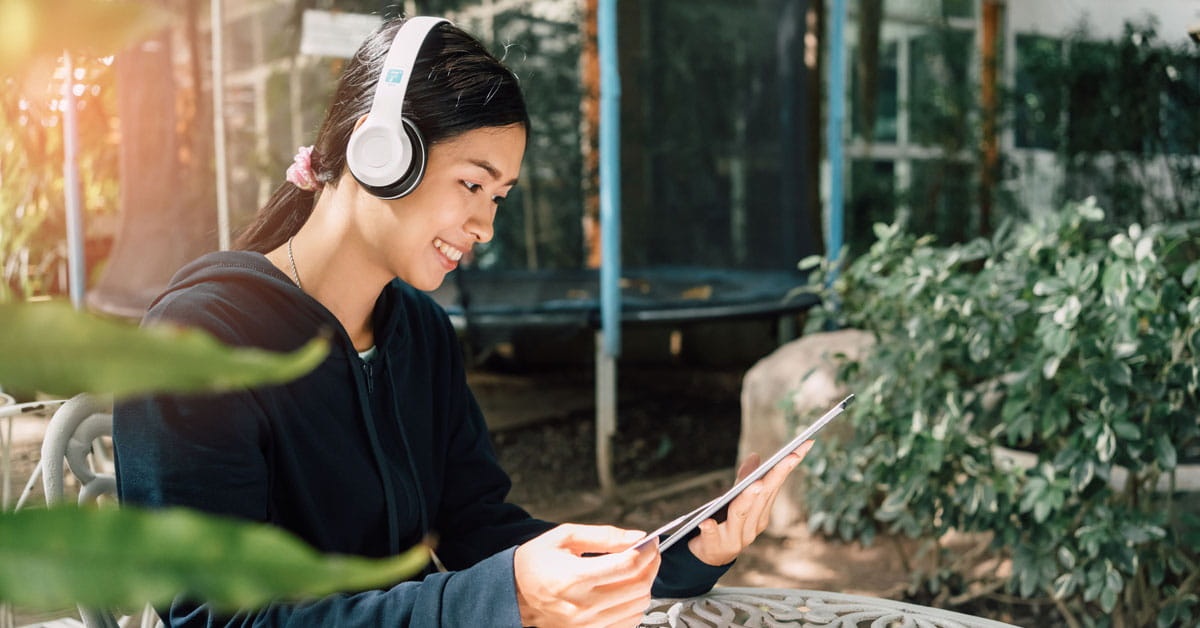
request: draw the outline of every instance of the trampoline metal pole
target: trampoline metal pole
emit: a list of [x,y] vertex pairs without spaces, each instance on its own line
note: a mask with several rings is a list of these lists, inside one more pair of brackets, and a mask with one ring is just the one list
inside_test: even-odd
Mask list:
[[80,172],[78,162],[78,151],[79,139],[77,106],[75,92],[75,72],[70,51],[64,53],[65,82],[63,88],[62,122],[63,126],[64,182],[68,254],[68,280],[70,299],[76,309],[83,309],[86,283],[85,240],[84,214],[80,182]]
[[218,233],[218,245],[221,250],[228,250],[231,246],[230,208],[228,194],[228,170],[226,148],[223,37],[224,26],[223,0],[211,0],[210,14],[211,24],[213,127]]
[[599,182],[601,243],[600,290],[601,330],[597,337],[596,367],[597,389],[596,418],[597,470],[602,492],[609,497],[615,492],[611,466],[611,442],[616,430],[616,359],[620,351],[620,302],[619,279],[621,270],[620,239],[620,175],[619,168],[620,146],[620,80],[618,70],[616,0],[599,0],[597,8],[597,42],[600,70]]
[[616,0],[600,0],[598,20],[598,50],[600,58],[600,133],[599,193],[602,260],[600,270],[601,292],[601,324],[605,337],[604,349],[607,355],[614,357],[619,356],[621,343],[620,323],[621,299],[619,284],[621,269],[621,229],[620,132],[620,83],[617,54]]
[[608,354],[605,348],[605,332],[599,331],[595,334],[596,348],[595,360],[596,408],[596,459],[598,478],[602,494],[607,498],[615,496],[616,490],[612,469],[612,439],[616,430],[616,361],[614,356]]

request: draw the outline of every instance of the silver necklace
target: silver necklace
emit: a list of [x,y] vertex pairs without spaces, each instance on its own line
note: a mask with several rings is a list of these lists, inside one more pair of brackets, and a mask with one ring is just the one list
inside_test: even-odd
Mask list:
[[287,250],[293,278],[297,286],[303,291],[303,286],[299,276],[296,264],[294,259],[292,243],[295,236],[288,238],[287,245]]

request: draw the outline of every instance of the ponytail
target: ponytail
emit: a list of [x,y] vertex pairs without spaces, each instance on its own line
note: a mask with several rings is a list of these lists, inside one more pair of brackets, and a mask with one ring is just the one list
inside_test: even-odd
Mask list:
[[253,222],[240,233],[234,245],[235,249],[266,253],[283,245],[286,241],[297,233],[312,213],[317,192],[303,190],[286,181],[276,189],[263,207],[259,210]]

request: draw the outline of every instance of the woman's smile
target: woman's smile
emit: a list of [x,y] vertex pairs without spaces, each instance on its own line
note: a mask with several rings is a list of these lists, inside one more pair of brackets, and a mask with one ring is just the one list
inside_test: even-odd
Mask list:
[[435,238],[433,242],[434,246],[449,263],[448,265],[453,269],[465,254],[465,251],[450,244],[439,238]]

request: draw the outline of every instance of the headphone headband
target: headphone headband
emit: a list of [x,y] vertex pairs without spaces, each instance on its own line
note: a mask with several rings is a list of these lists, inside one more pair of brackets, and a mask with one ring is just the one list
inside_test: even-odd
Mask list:
[[382,198],[397,198],[411,192],[419,182],[425,167],[425,148],[423,139],[413,123],[403,116],[403,104],[408,86],[419,51],[432,29],[442,23],[451,23],[444,18],[417,16],[405,20],[395,35],[379,75],[371,108],[362,124],[353,133],[347,147],[347,162],[352,174],[371,193]]
[[395,123],[395,127],[399,129],[399,121],[402,115],[403,102],[418,53],[430,31],[440,23],[450,23],[445,18],[416,16],[406,20],[396,34],[391,45],[380,74],[368,120],[373,117],[383,117]]

